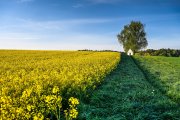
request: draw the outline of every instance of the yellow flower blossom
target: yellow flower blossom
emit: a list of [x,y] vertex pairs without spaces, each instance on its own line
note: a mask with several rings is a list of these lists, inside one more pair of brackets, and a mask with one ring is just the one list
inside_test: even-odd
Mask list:
[[70,117],[72,118],[76,118],[78,114],[78,111],[77,110],[73,108],[74,109],[72,109],[68,112],[70,112]]
[[33,120],[43,120],[44,119],[44,115],[41,113],[39,113],[33,117]]
[[53,93],[55,94],[59,92],[59,88],[56,86],[52,89],[52,93]]
[[73,106],[75,106],[79,104],[79,100],[77,98],[71,97],[69,100],[69,104]]
[[31,111],[32,108],[31,105],[27,105],[27,110],[30,111]]
[[[14,119],[32,119],[37,120],[46,119],[45,116],[52,114],[56,116],[56,118],[60,118],[60,111],[65,108],[64,114],[67,118],[72,119],[77,118],[78,113],[77,106],[79,104],[79,100],[77,98],[71,97],[66,101],[69,105],[69,107],[62,106],[63,95],[72,96],[74,93],[79,94],[86,94],[89,89],[94,89],[102,82],[104,77],[114,69],[115,69],[120,60],[120,56],[119,53],[113,52],[98,52],[68,51],[28,51],[0,50],[0,64],[1,68],[0,73],[0,89],[1,87],[0,96],[0,105],[1,103],[0,112],[0,116],[3,120]],[[63,92],[68,91],[65,93]]]

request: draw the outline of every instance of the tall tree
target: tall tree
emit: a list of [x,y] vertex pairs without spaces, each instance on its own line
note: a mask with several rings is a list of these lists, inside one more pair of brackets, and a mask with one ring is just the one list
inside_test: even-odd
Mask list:
[[139,50],[147,47],[148,43],[146,38],[146,34],[144,29],[144,25],[139,21],[131,21],[131,23],[127,25],[125,25],[123,30],[117,35],[118,40],[121,45],[123,45],[123,47],[126,53],[129,49],[130,49],[134,51],[134,52],[139,51]]

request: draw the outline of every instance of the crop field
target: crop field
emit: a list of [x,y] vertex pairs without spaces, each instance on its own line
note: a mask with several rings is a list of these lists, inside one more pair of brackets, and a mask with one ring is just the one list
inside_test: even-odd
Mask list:
[[134,56],[135,60],[136,60],[138,65],[142,68],[150,81],[164,93],[168,96],[175,100],[176,101],[180,103],[180,57],[170,57],[152,56],[143,56],[145,57],[138,56]]
[[17,119],[30,119],[39,120],[47,118],[54,118],[58,119],[62,118],[71,119],[76,118],[78,114],[76,107],[79,103],[79,98],[83,96],[88,96],[88,93],[97,87],[102,82],[106,75],[116,68],[120,60],[120,55],[116,52],[94,52],[72,51],[28,51],[4,50],[0,50],[0,112],[0,120]]
[[93,120],[109,120],[129,119],[165,120],[180,120],[180,81],[180,58],[178,57],[136,56],[130,57],[122,53],[121,55],[117,52],[104,52],[82,51],[52,51],[4,50],[0,50],[0,116],[0,120],[25,119],[40,120],[49,119],[54,120],[58,119],[67,120],[77,119],[82,120],[86,119]]

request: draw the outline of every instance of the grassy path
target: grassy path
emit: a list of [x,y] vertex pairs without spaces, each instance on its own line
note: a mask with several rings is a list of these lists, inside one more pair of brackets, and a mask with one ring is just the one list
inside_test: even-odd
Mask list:
[[80,108],[79,106],[80,111],[78,119],[85,120],[83,119],[90,120],[145,120],[180,120],[180,108],[177,103],[174,102],[170,99],[164,95],[149,82],[144,76],[142,72],[136,65],[131,58],[125,55],[122,55],[122,59],[118,67],[112,74],[107,77],[105,81],[98,89],[94,91],[88,103],[81,103]]

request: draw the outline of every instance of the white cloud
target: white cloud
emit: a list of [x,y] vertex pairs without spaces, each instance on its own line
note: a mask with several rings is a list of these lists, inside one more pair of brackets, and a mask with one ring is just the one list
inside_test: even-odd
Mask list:
[[17,33],[1,33],[0,36],[0,41],[3,43],[5,41],[22,40],[27,40],[25,41],[30,40],[39,40],[38,36],[33,35],[31,34]]
[[[12,18],[12,23],[5,24],[1,24],[0,22],[0,32],[3,31],[5,31],[7,29],[11,31],[12,30],[24,29],[29,30],[37,31],[54,30],[63,31],[67,31],[80,26],[94,24],[103,24],[108,23],[119,22],[124,23],[121,25],[127,24],[132,20],[143,20],[142,22],[146,24],[146,23],[150,23],[159,20],[155,14],[155,16],[149,15],[143,15],[145,16],[136,17],[138,16],[126,17],[108,18],[92,18],[74,19],[59,20],[47,21],[37,21],[29,19],[16,18]],[[170,14],[168,15],[161,15],[161,19],[162,17],[165,21],[166,20],[170,18],[173,18],[173,16],[177,16],[180,14]],[[147,24],[148,28],[149,26],[148,25],[150,24]],[[151,26],[150,26],[151,29],[153,27]]]
[[52,36],[39,36],[31,34],[16,33],[2,34],[1,32],[0,37],[0,49],[36,49],[55,50],[70,50],[87,49],[100,50],[104,50],[108,49],[111,50],[115,50],[122,51],[122,47],[119,46],[119,44],[115,38],[111,38],[110,36],[101,35],[91,34],[75,34],[67,35],[69,34],[57,36],[53,38]]
[[43,31],[50,30],[63,31],[67,31],[72,29],[83,25],[96,24],[102,24],[110,22],[118,21],[119,20],[114,18],[112,19],[101,18],[97,19],[95,18],[79,19],[71,19],[63,20],[45,21],[37,21],[25,19],[17,18],[13,19],[10,23],[6,24],[1,24],[0,22],[0,32],[7,31],[11,31],[16,30],[14,31],[20,30],[29,31]]
[[[38,21],[23,19],[17,18],[10,24],[5,25],[7,24],[0,25],[0,49],[54,49],[52,50],[59,49],[67,49],[71,50],[84,49],[96,49],[100,50],[104,49],[121,50],[121,49],[115,38],[110,37],[113,34],[101,34],[101,35],[94,33],[82,33],[77,31],[73,31],[72,29],[82,25],[91,24],[99,24],[103,23],[112,22],[116,20],[117,19],[72,19],[68,20],[46,21]],[[116,41],[117,42],[112,42],[112,41]]]

